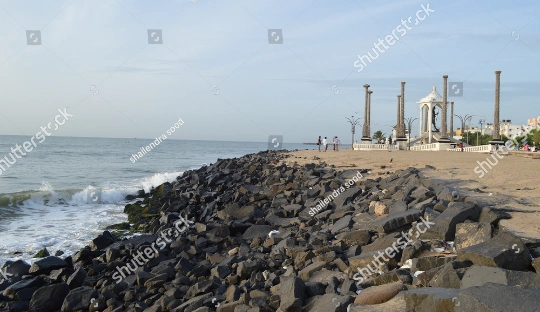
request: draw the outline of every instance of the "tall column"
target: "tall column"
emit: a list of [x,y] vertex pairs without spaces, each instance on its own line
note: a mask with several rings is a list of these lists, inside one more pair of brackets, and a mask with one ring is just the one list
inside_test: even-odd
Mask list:
[[450,137],[453,137],[454,135],[454,123],[453,125],[454,117],[454,102],[450,102],[451,106],[450,121]]
[[489,143],[493,145],[497,145],[505,143],[501,140],[500,131],[500,77],[501,71],[495,71],[496,78],[495,89],[495,98],[494,117],[493,140]]
[[423,108],[422,104],[420,104],[420,108],[419,113],[420,114],[419,119],[419,136],[422,136],[423,131],[422,133],[423,122],[424,124],[423,119]]
[[406,82],[401,82],[401,96],[400,115],[399,119],[400,125],[398,134],[398,138],[405,139],[405,134],[404,115],[404,105],[405,99],[404,101],[405,90],[405,86]]
[[429,129],[428,133],[429,133],[428,137],[429,139],[428,143],[431,144],[432,142],[432,136],[433,128],[431,124],[432,117],[433,113],[433,103],[432,101],[430,105],[428,105],[428,111],[427,109],[428,115],[428,119],[430,123],[429,124]]
[[362,139],[363,143],[370,143],[371,139],[368,132],[369,126],[369,116],[368,118],[369,113],[368,109],[369,101],[369,90],[368,90],[370,86],[369,84],[365,84],[363,87],[365,88],[365,100],[364,119],[363,132]]
[[371,94],[374,92],[370,90],[368,92],[368,111],[367,118],[368,120],[367,125],[368,123],[367,130],[367,136],[371,138],[370,120],[371,112]]
[[441,137],[446,139],[447,135],[447,97],[448,87],[447,83],[448,75],[443,75],[443,98],[442,109],[442,113],[441,120],[442,118],[441,131]]
[[397,105],[397,109],[396,126],[396,139],[399,132],[399,131],[401,124],[400,120],[401,112],[401,95],[397,95],[397,101],[398,99]]
[[429,107],[427,106],[425,106],[424,111],[424,132],[429,132],[429,130],[431,127],[431,121],[429,117]]

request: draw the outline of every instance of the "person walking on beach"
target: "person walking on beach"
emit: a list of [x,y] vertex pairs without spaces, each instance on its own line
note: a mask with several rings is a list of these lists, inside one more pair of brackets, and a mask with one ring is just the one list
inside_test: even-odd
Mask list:
[[323,144],[323,151],[326,152],[328,144],[327,139],[327,137],[325,137],[322,142]]
[[338,137],[334,136],[332,141],[333,145],[333,150],[336,151],[337,149],[337,145],[336,147],[337,143],[337,138]]
[[339,149],[339,146],[341,143],[338,137],[336,135],[335,140],[336,151],[340,150]]
[[319,136],[318,139],[317,143],[319,152],[321,152],[321,144],[322,146],[321,136]]

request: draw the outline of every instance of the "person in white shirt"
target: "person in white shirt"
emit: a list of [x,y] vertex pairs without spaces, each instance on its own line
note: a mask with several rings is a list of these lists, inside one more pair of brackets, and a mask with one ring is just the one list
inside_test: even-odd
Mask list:
[[338,137],[336,135],[335,140],[335,146],[336,146],[335,150],[338,151],[339,149],[339,144],[341,144],[341,143]]
[[326,152],[328,145],[327,138],[326,136],[323,140],[323,147],[324,147],[323,151]]

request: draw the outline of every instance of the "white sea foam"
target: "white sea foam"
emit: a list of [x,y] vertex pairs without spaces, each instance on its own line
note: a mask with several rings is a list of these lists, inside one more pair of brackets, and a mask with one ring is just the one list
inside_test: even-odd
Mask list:
[[[25,201],[22,206],[10,209],[16,212],[7,219],[0,220],[0,226],[2,237],[0,244],[0,267],[6,260],[13,260],[24,259],[29,262],[34,262],[31,258],[36,252],[46,247],[52,255],[58,250],[62,250],[68,255],[89,244],[91,240],[101,233],[106,226],[127,221],[127,216],[122,212],[126,203],[125,197],[129,194],[135,194],[138,190],[143,189],[147,192],[152,188],[166,182],[171,182],[184,172],[164,172],[126,183],[108,182],[96,186],[89,186],[82,190],[61,190],[55,191],[53,186],[44,181],[39,191],[30,192],[31,198]],[[87,204],[87,191],[92,187],[101,189],[101,204]],[[19,255],[14,255],[17,252],[23,253]]]

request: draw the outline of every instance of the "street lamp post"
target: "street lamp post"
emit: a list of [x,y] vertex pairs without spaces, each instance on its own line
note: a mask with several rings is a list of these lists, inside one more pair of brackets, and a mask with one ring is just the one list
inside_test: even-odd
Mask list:
[[[482,136],[484,135],[483,132],[483,124],[485,123],[485,119],[481,119],[479,120],[480,126],[480,131]],[[477,138],[478,145],[480,145],[478,141],[478,140]]]
[[408,150],[410,150],[410,142],[411,138],[410,138],[412,131],[411,132],[412,124],[413,122],[419,118],[414,118],[410,117],[408,118],[404,118],[404,121],[406,121],[408,125]]
[[[463,138],[463,132],[465,131],[465,127],[467,120],[473,119],[472,118],[473,116],[477,116],[475,115],[468,115],[468,114],[464,116],[465,117],[455,114],[455,116],[459,118],[461,120],[462,126],[462,140]],[[467,145],[468,143],[468,131],[467,133]]]
[[351,118],[347,118],[346,116],[347,121],[351,124],[351,127],[352,139],[351,147],[354,151],[354,144],[355,126],[358,125],[359,125],[359,120],[362,118],[359,118],[355,119],[354,116],[351,116]]

